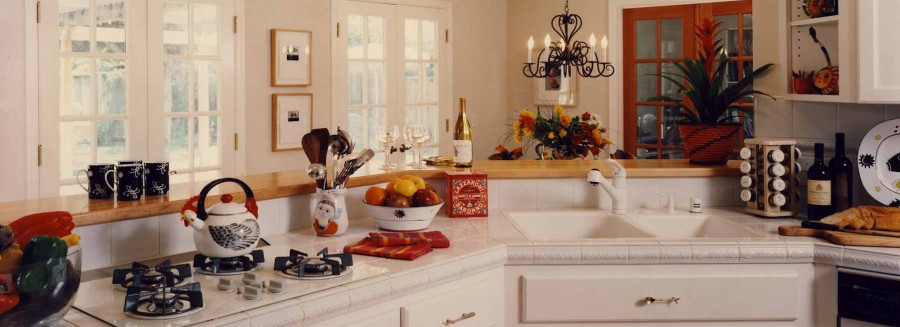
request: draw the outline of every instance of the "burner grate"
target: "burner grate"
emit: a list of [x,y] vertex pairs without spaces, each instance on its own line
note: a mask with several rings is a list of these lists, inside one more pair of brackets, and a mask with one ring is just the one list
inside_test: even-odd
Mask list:
[[141,319],[168,319],[188,315],[200,310],[204,306],[199,282],[194,282],[183,286],[173,287],[165,287],[153,290],[146,290],[140,287],[129,287],[127,291],[124,308],[125,313],[130,316]]
[[190,266],[186,264],[177,265],[173,266],[169,260],[165,260],[152,268],[147,265],[136,262],[133,262],[131,268],[119,269],[114,270],[112,281],[115,285],[117,289],[124,290],[130,287],[137,287],[146,290],[152,290],[164,287],[172,287],[184,284],[192,275]]
[[348,271],[349,267],[353,265],[351,254],[347,253],[329,254],[327,248],[325,248],[317,253],[317,257],[311,257],[306,253],[291,249],[288,257],[276,257],[274,264],[274,269],[280,274],[290,278],[305,279],[327,278],[340,276]]
[[228,258],[216,258],[208,257],[199,253],[194,256],[193,267],[200,273],[212,275],[234,275],[254,271],[260,268],[259,264],[264,262],[264,255],[262,250],[258,249],[252,252],[248,255]]

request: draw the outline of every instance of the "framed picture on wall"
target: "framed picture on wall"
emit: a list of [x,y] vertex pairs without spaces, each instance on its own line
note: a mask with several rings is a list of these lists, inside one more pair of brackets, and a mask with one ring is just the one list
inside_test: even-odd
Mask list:
[[278,152],[285,151],[302,150],[302,144],[301,140],[303,135],[310,132],[312,128],[313,98],[313,94],[305,93],[292,93],[288,94],[272,94],[272,152]]
[[[563,76],[559,67],[549,67],[547,78],[534,78],[534,90],[533,92],[535,105],[546,106],[562,105],[563,106],[577,106],[577,73],[573,71],[572,76]],[[534,52],[535,59],[540,54],[539,50]],[[544,56],[541,60],[547,60]]]
[[312,31],[296,30],[271,29],[271,85],[275,87],[298,86],[308,86],[312,84],[311,75],[312,35]]

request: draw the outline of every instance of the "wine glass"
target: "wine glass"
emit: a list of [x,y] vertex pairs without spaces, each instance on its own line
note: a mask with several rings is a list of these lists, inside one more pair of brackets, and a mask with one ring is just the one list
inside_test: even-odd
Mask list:
[[422,127],[419,125],[410,124],[404,126],[403,135],[405,140],[409,143],[411,148],[413,148],[412,157],[413,155],[412,162],[405,164],[409,167],[413,168],[417,166],[418,162],[415,150],[416,146],[416,142],[414,136],[416,133],[414,132]]
[[399,137],[399,129],[397,125],[395,125],[389,128],[386,126],[379,127],[378,138],[378,143],[382,146],[384,153],[384,164],[382,167],[383,170],[392,170],[398,166],[390,161],[391,149],[395,142]]
[[423,159],[423,150],[425,145],[429,144],[433,137],[433,134],[430,128],[421,126],[420,126],[412,132],[414,133],[413,138],[415,141],[416,146],[416,150],[418,153],[418,158],[419,158],[416,162],[415,169],[426,169],[427,165],[422,164]]

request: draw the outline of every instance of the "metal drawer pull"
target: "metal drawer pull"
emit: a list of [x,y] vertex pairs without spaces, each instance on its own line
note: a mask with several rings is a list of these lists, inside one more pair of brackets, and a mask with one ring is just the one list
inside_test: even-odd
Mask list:
[[476,312],[471,312],[467,313],[463,313],[459,318],[451,320],[452,319],[447,319],[443,324],[444,326],[448,326],[473,317],[476,316]]
[[680,299],[676,297],[672,297],[668,299],[657,299],[649,296],[644,298],[641,302],[646,303],[644,304],[663,303],[668,304],[673,303],[677,304]]

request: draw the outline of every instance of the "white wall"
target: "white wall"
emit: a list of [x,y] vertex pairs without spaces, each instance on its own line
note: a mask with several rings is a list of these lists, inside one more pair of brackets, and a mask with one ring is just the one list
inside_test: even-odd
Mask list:
[[[313,93],[313,128],[331,127],[332,84],[331,71],[331,1],[321,0],[266,0],[264,1],[246,1],[245,16],[245,29],[246,113],[246,174],[256,174],[289,170],[304,169],[309,163],[303,151],[271,152],[271,97],[273,93]],[[309,30],[313,31],[312,60],[312,85],[308,87],[270,87],[270,29],[282,29]]]
[[25,24],[24,17],[26,1],[18,0],[0,0],[0,45],[0,102],[0,153],[3,153],[4,160],[0,160],[0,180],[2,184],[0,188],[0,202],[20,200],[25,198],[25,177],[26,163],[34,164],[37,158],[26,158],[26,137],[24,128],[26,120],[25,83]]

